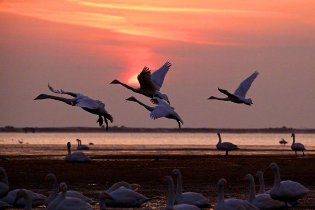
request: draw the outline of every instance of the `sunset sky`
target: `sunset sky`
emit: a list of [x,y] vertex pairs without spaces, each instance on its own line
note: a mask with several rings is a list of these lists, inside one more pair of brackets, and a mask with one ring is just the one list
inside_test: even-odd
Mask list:
[[[162,91],[168,95],[174,108],[181,116],[184,122],[184,127],[210,127],[243,128],[280,127],[315,128],[315,0],[284,0],[211,0],[183,1],[163,0],[158,1],[142,0],[60,0],[56,1],[34,0],[1,0],[0,5],[0,126],[10,125],[17,127],[33,126],[42,127],[80,126],[97,127],[97,117],[80,109],[53,100],[39,101],[32,100],[40,93],[50,93],[46,84],[69,91],[78,92],[103,101],[108,111],[114,118],[113,126],[142,127],[158,127],[177,128],[177,122],[167,119],[150,120],[148,111],[134,103],[124,101],[132,95],[150,106],[148,98],[130,91],[118,85],[109,85],[114,78],[136,86],[136,76],[145,65],[154,71],[168,60],[173,64],[165,79]],[[256,70],[261,72],[246,95],[253,99],[252,107],[225,102],[206,100],[210,95],[223,96],[217,91],[218,86],[234,92],[240,82]]]

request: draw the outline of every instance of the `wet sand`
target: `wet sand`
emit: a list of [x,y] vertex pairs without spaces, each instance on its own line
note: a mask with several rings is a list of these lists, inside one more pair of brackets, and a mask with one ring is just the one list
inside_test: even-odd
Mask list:
[[[52,172],[56,174],[59,181],[65,181],[68,185],[69,189],[81,191],[86,195],[97,200],[99,192],[106,189],[114,183],[123,180],[132,183],[137,183],[141,185],[140,192],[154,199],[142,206],[142,209],[159,209],[165,205],[167,187],[165,183],[161,182],[161,177],[169,175],[174,168],[178,168],[182,171],[183,179],[184,191],[192,191],[201,192],[210,199],[211,204],[216,203],[216,182],[222,177],[226,178],[231,188],[226,190],[226,197],[231,197],[244,198],[245,194],[248,190],[247,183],[242,180],[247,173],[255,174],[257,170],[265,170],[271,162],[276,162],[280,167],[281,175],[282,179],[289,179],[300,182],[311,190],[307,196],[300,200],[300,206],[293,209],[315,209],[315,155],[300,156],[296,157],[292,155],[248,155],[244,156],[240,155],[226,157],[220,155],[210,156],[204,155],[200,156],[184,155],[138,155],[92,156],[93,161],[89,163],[68,163],[63,160],[39,157],[35,156],[0,156],[0,166],[5,168],[9,177],[10,189],[21,188],[27,188],[47,195],[52,184],[44,182],[44,178],[46,174]],[[267,189],[271,187],[273,183],[273,173],[268,169],[265,173],[265,181]]]

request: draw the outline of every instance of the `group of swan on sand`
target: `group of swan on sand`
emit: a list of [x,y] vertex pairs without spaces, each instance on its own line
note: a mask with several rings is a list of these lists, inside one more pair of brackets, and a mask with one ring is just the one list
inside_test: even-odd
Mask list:
[[[151,70],[145,66],[138,76],[139,87],[137,88],[128,85],[116,79],[109,84],[118,84],[136,93],[149,97],[155,106],[149,106],[143,103],[134,97],[133,96],[126,99],[126,100],[135,102],[143,107],[150,112],[150,117],[153,119],[163,118],[174,119],[178,124],[179,129],[184,122],[173,106],[170,106],[170,101],[167,95],[160,91],[164,82],[165,77],[172,64],[168,61],[152,73]],[[63,89],[57,90],[48,84],[48,87],[51,92],[58,94],[63,94],[71,96],[73,98],[68,98],[45,94],[38,95],[34,100],[50,99],[60,101],[69,105],[79,107],[92,114],[98,115],[98,122],[101,127],[105,121],[106,130],[108,130],[108,121],[113,122],[113,116],[105,109],[105,105],[102,101],[96,100],[82,94],[61,90]],[[239,84],[239,87],[232,93],[224,89],[218,88],[219,91],[228,97],[222,98],[212,96],[207,99],[213,99],[232,102],[240,104],[245,104],[250,106],[253,102],[250,98],[246,98],[247,93],[254,80],[258,76],[258,72],[255,72]]]
[[[249,184],[249,194],[245,200],[236,198],[224,198],[224,190],[227,185],[227,180],[223,178],[219,179],[217,186],[217,200],[213,210],[263,210],[282,209],[291,206],[298,205],[298,200],[305,196],[310,191],[301,184],[297,182],[289,180],[285,180],[281,181],[279,166],[275,163],[271,163],[268,168],[272,170],[274,174],[274,184],[269,191],[265,191],[263,172],[259,170],[256,174],[259,180],[260,186],[259,192],[256,194],[254,177],[248,173],[244,178]],[[47,210],[92,210],[94,206],[97,202],[85,196],[81,192],[69,190],[65,182],[58,183],[57,178],[52,172],[45,176],[45,180],[52,182],[52,187],[48,197],[25,189],[16,189],[9,192],[8,179],[4,168],[0,167],[0,209],[15,207],[24,207],[25,210],[30,210],[34,207],[46,205]],[[176,190],[172,175],[165,175],[162,180],[168,184],[168,192],[166,205],[165,210],[197,210],[201,208],[208,208],[212,206],[209,201],[209,199],[200,193],[196,192],[183,192],[183,184],[182,175],[179,169],[174,169],[171,174],[176,177]],[[141,187],[137,184],[131,184],[121,181],[114,184],[109,188],[100,192],[98,201],[100,209],[104,210],[108,207],[127,208],[137,208],[151,199],[136,191]]]

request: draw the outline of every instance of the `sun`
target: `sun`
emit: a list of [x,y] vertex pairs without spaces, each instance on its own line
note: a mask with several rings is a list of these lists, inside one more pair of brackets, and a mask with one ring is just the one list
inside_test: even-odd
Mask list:
[[138,74],[135,74],[130,77],[129,78],[127,81],[128,84],[133,85],[137,85],[138,83],[138,79],[137,78]]

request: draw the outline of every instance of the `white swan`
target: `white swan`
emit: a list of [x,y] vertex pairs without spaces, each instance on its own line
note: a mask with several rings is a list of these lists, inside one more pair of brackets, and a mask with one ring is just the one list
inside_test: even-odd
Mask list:
[[90,148],[86,145],[82,145],[81,140],[80,139],[76,139],[76,140],[78,143],[77,150],[89,150]]
[[237,150],[240,148],[236,147],[238,146],[234,144],[229,142],[222,142],[221,136],[220,133],[217,133],[219,140],[217,144],[216,143],[216,147],[218,150],[222,150],[226,152],[226,154],[224,155],[228,156],[228,152],[233,150]]
[[26,203],[25,199],[21,198],[17,200],[16,201],[17,193],[21,190],[22,190],[26,191],[32,201],[32,206],[35,207],[44,205],[47,198],[47,197],[41,194],[33,192],[29,190],[23,189],[16,189],[9,191],[7,195],[1,198],[0,197],[0,201],[4,202],[16,207],[24,207]]
[[281,181],[280,175],[280,171],[278,165],[275,163],[271,163],[269,166],[272,170],[274,174],[274,184],[271,190],[270,189],[270,194],[271,198],[285,202],[286,206],[288,202],[295,202],[299,199],[306,195],[310,190],[305,187],[299,183],[294,181],[289,180]]
[[54,209],[55,210],[93,210],[93,208],[86,202],[78,198],[72,197],[68,197],[67,194],[67,186],[65,183],[61,183],[59,188],[61,192],[61,198],[59,202]]
[[68,92],[61,90],[63,89],[57,90],[53,89],[48,83],[48,88],[53,92],[59,94],[66,94],[71,96],[74,97],[70,99],[68,98],[61,97],[45,94],[41,94],[33,100],[51,99],[63,102],[69,105],[73,106],[77,106],[88,112],[99,116],[98,120],[96,121],[98,122],[100,126],[102,126],[104,121],[105,121],[106,126],[106,130],[108,130],[108,120],[113,123],[113,117],[107,112],[105,108],[105,104],[101,101],[92,99],[79,93]]
[[169,102],[167,95],[160,92],[160,88],[161,88],[164,81],[165,76],[171,66],[171,62],[166,62],[164,65],[157,70],[151,74],[151,72],[148,67],[144,67],[140,74],[137,76],[140,86],[139,88],[135,88],[123,83],[118,80],[114,80],[109,84],[119,84],[134,92],[144,95],[150,98],[157,97],[158,97],[165,100]]
[[90,162],[91,160],[88,156],[81,152],[77,152],[71,153],[71,143],[69,142],[68,141],[67,146],[68,154],[66,155],[65,160],[68,162]]
[[[116,183],[116,185],[111,187],[108,191],[103,191],[107,193],[111,196],[111,199],[107,200],[106,201],[106,205],[112,207],[131,208],[139,207],[144,203],[150,200],[151,199],[137,192],[132,189],[128,188],[123,185],[121,185],[123,183]],[[119,187],[120,184],[121,186]]]
[[183,191],[182,182],[182,175],[179,169],[175,169],[174,168],[173,173],[177,178],[176,190],[175,199],[175,204],[181,204],[186,203],[184,204],[189,204],[197,206],[201,208],[210,207],[209,199],[204,196],[200,193],[194,192],[181,192]]
[[17,203],[19,199],[23,199],[25,204],[24,206],[24,210],[32,210],[32,203],[31,194],[30,196],[29,191],[23,189],[19,189],[16,194],[16,197],[13,203],[15,204]]
[[[61,192],[58,193],[59,189],[59,185],[57,179],[57,178],[54,173],[50,173],[46,175],[45,180],[53,183],[52,188],[48,197],[47,196],[47,200],[46,205],[49,205],[55,198],[61,194]],[[81,193],[77,191],[68,190],[67,192],[67,196],[70,197],[75,197],[85,201],[86,202],[90,204],[95,204],[96,202],[89,198],[85,196]]]
[[254,178],[251,174],[247,174],[245,177],[245,180],[249,181],[249,196],[248,201],[255,206],[261,210],[271,210],[280,209],[285,207],[285,203],[281,201],[275,200],[270,197],[270,194],[264,193],[256,194],[255,187],[255,183]]
[[5,196],[8,192],[9,190],[9,186],[8,179],[5,169],[2,167],[0,167],[0,198]]
[[233,94],[229,92],[226,90],[218,88],[219,91],[228,96],[225,98],[220,98],[212,96],[207,99],[213,99],[225,101],[230,101],[235,103],[242,104],[242,103],[250,106],[250,105],[254,103],[252,102],[251,98],[245,98],[247,92],[251,86],[252,82],[255,80],[259,73],[257,71],[255,72],[243,81],[241,83],[238,88],[237,88]]
[[297,155],[297,151],[302,151],[304,157],[305,154],[304,153],[305,149],[306,150],[303,144],[301,143],[295,143],[295,135],[293,132],[292,135],[291,135],[293,139],[291,147],[292,150],[295,151],[295,155]]
[[134,184],[136,183],[131,184],[127,182],[123,181],[118,181],[120,182],[115,183],[105,191],[108,193],[110,193],[115,190],[121,187],[124,187],[130,189],[134,191],[138,191],[136,190],[140,189],[141,186],[138,184]]
[[179,128],[181,128],[181,124],[183,124],[183,121],[176,111],[175,113],[175,111],[173,107],[172,107],[162,99],[161,99],[157,97],[153,97],[153,98],[151,101],[157,105],[154,107],[153,107],[146,105],[138,100],[134,97],[130,97],[125,100],[130,101],[136,102],[145,108],[149,111],[150,111],[150,116],[152,119],[156,119],[164,117],[169,119],[173,119],[177,121]]
[[237,210],[241,209],[250,210],[259,210],[259,209],[251,204],[247,201],[239,199],[232,198],[226,199],[224,199],[224,187],[227,183],[226,179],[222,178],[218,181],[217,188],[218,186],[218,189],[217,204],[215,205],[214,210]]
[[167,205],[164,209],[163,207],[162,210],[200,210],[197,206],[189,204],[181,203],[183,204],[178,204],[174,205],[175,200],[174,189],[174,184],[173,180],[171,176],[165,176],[164,179],[164,181],[166,181],[168,185],[168,190]]

